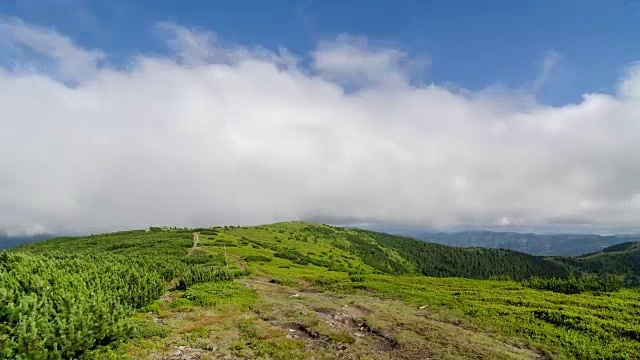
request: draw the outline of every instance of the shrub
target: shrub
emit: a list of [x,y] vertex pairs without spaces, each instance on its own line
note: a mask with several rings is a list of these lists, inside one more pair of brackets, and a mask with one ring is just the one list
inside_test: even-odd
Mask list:
[[211,282],[194,285],[186,291],[185,298],[191,301],[194,305],[201,306],[214,306],[229,305],[243,307],[248,307],[252,306],[257,298],[255,292],[242,285],[229,281],[223,281],[221,282]]
[[248,275],[250,272],[247,270],[229,271],[222,269],[217,269],[203,265],[200,265],[189,268],[189,270],[179,278],[176,289],[181,290],[185,290],[194,284],[218,281],[226,281],[231,280],[236,277]]
[[182,257],[182,261],[190,265],[203,264],[207,264],[205,263],[220,265],[224,263],[224,259],[220,256],[216,256],[203,250],[196,249],[188,255],[183,258]]
[[243,258],[247,261],[256,262],[271,262],[272,260],[272,258],[267,256],[259,255],[248,255],[250,256],[246,256]]
[[212,229],[207,229],[197,228],[199,229],[194,229],[194,232],[198,232],[202,235],[206,235],[213,236],[217,235],[218,233],[216,230]]
[[77,256],[54,254],[47,256],[10,253],[2,252],[0,256],[0,341],[0,358],[35,359],[64,358],[84,358],[90,350],[125,339],[131,335],[133,328],[130,319],[132,309],[141,307],[158,298],[164,290],[166,284],[156,272],[150,272],[124,258],[109,256]]
[[601,292],[615,292],[621,290],[621,283],[618,277],[614,276],[607,276],[598,278],[589,276],[585,276],[577,278],[572,274],[566,278],[543,278],[535,277],[523,282],[523,286],[540,290],[547,290],[560,293],[569,294],[578,294],[586,291]]
[[350,334],[347,332],[342,332],[338,333],[335,333],[329,334],[329,338],[334,341],[338,343],[340,343],[351,344],[355,342],[355,338]]
[[499,276],[491,276],[487,279],[489,280],[498,281],[513,281],[512,277],[508,274],[502,274]]
[[147,338],[158,337],[163,338],[167,336],[169,332],[169,329],[161,326],[150,320],[145,319],[143,320],[139,320],[135,322],[134,329],[132,337],[139,338]]
[[296,278],[286,277],[277,277],[279,278],[274,278],[269,281],[271,283],[287,286],[294,287],[298,287],[300,284]]
[[349,273],[350,280],[353,282],[364,282],[365,280],[365,274],[360,272],[351,272],[353,273]]

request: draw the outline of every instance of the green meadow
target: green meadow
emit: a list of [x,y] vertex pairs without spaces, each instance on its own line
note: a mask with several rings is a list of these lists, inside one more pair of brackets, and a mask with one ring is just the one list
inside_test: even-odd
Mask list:
[[[612,277],[601,279],[570,261],[531,256],[507,250],[454,248],[385,234],[298,222],[246,227],[222,227],[202,229],[157,228],[75,238],[60,238],[32,244],[0,254],[0,354],[3,358],[28,359],[96,358],[101,359],[554,359],[628,359],[640,356],[640,291],[630,288],[619,288]],[[199,233],[201,244],[193,243],[193,232]]]

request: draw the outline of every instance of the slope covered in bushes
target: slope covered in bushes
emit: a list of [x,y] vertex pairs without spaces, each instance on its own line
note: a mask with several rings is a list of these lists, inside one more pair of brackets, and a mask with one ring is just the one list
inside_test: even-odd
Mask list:
[[18,254],[3,252],[0,256],[0,345],[0,357],[22,359],[76,358],[86,355],[86,352],[97,347],[126,339],[133,329],[129,320],[132,309],[144,306],[159,297],[165,291],[165,281],[155,272],[151,272],[121,256],[105,256],[53,254],[41,255]]
[[228,272],[222,269],[223,258],[192,249],[192,230],[155,229],[146,231],[142,230],[74,238],[59,238],[23,246],[10,253],[0,252],[0,323],[0,358],[35,359],[79,358],[89,357],[92,350],[115,345],[136,333],[131,317],[134,310],[144,307],[160,297],[167,289],[168,282],[172,281],[174,287],[185,290],[194,284],[219,281],[228,281],[245,271]]
[[[118,359],[146,359],[171,358],[177,353],[197,354],[201,359],[230,358],[262,359],[311,358],[424,358],[424,353],[459,358],[529,358],[551,354],[569,358],[625,358],[640,351],[637,341],[639,292],[619,287],[613,276],[566,277],[573,271],[588,272],[583,263],[629,254],[635,247],[580,259],[549,259],[496,249],[460,249],[387,234],[296,222],[248,227],[223,227],[200,229],[156,228],[74,238],[62,238],[26,245],[0,257],[0,358],[35,359],[83,358]],[[193,232],[199,233],[200,242],[195,244]]]

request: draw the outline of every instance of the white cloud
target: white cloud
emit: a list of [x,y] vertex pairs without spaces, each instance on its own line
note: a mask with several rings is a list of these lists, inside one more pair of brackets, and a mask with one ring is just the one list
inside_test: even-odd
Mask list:
[[637,80],[640,79],[640,62],[637,62],[629,66],[625,75],[622,79],[619,85],[619,94],[624,97],[636,98],[636,99],[640,98],[640,81]]
[[533,84],[533,91],[535,92],[539,91],[542,86],[547,82],[551,73],[554,68],[562,58],[561,54],[556,51],[550,51],[545,54],[542,63],[542,67]]
[[[283,49],[277,53],[234,45],[221,46],[214,36],[174,26],[170,38],[174,56],[138,56],[126,70],[95,66],[100,52],[84,50],[60,34],[6,19],[0,25],[5,42],[34,49],[54,59],[59,69],[83,68],[74,87],[66,86],[55,71],[17,72],[7,68],[0,72],[0,215],[0,230],[98,231],[144,227],[154,224],[193,226],[221,224],[250,224],[305,218],[368,223],[391,222],[445,227],[463,224],[552,224],[635,225],[640,217],[640,166],[635,155],[640,152],[640,99],[634,95],[640,83],[640,74],[632,68],[622,79],[618,95],[586,94],[580,103],[553,108],[494,90],[475,93],[433,85],[417,85],[410,83],[410,59],[399,50],[369,46],[364,39],[321,43],[315,53],[315,72],[299,68],[294,57]],[[358,80],[357,91],[345,91],[343,85]],[[55,47],[44,47],[42,37]]]
[[200,64],[208,62],[214,53],[217,40],[216,34],[203,30],[188,29],[180,26],[174,23],[163,22],[158,24],[156,27],[161,36],[163,35],[167,37],[169,46],[181,60],[187,63],[195,63]]
[[[16,68],[11,70],[27,71],[45,68],[52,70],[56,77],[65,81],[79,81],[92,74],[97,70],[98,62],[105,57],[103,52],[96,50],[87,50],[80,47],[70,39],[52,30],[36,27],[26,24],[22,20],[15,18],[0,17],[0,44],[6,54],[13,54],[17,59]],[[38,55],[36,59],[28,55]],[[26,58],[32,58],[29,62]]]
[[198,28],[186,28],[175,23],[163,22],[156,25],[157,33],[161,36],[166,38],[168,47],[172,50],[176,58],[181,64],[202,66],[208,64],[233,64],[245,60],[261,60],[276,64],[282,67],[296,67],[298,59],[282,47],[277,53],[260,47],[252,48],[234,44],[224,44],[219,41],[217,35],[213,32]]
[[420,72],[424,66],[428,65],[429,61],[425,59],[409,59],[408,54],[397,49],[386,47],[373,47],[366,37],[341,34],[334,40],[320,42],[316,51],[313,52],[314,67],[316,71],[326,79],[347,85],[358,86],[382,82],[406,82],[414,72]]

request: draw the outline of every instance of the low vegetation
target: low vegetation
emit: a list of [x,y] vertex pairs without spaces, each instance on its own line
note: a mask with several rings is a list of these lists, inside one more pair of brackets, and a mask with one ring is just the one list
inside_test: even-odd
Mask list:
[[129,320],[133,309],[142,307],[158,298],[165,290],[165,281],[155,272],[148,272],[138,265],[118,256],[99,257],[90,255],[74,256],[55,254],[42,255],[12,254],[4,252],[0,254],[0,349],[1,358],[34,359],[61,358],[77,358],[102,345],[119,342],[128,338],[133,329]]
[[586,291],[597,292],[612,292],[619,291],[621,288],[620,280],[615,276],[610,276],[602,278],[591,276],[584,276],[577,279],[573,274],[566,278],[552,278],[548,279],[536,277],[530,279],[522,283],[527,287],[540,290],[547,290],[559,293],[568,294],[578,294]]
[[[504,250],[454,248],[386,234],[298,222],[249,227],[224,227],[196,229],[157,228],[77,238],[60,238],[24,246],[0,256],[0,352],[2,358],[33,359],[80,358],[119,359],[255,359],[460,359],[523,359],[546,358],[625,359],[640,355],[640,292],[622,287],[618,277],[589,269],[595,258],[613,268],[611,260],[600,255],[575,259],[556,258],[546,259]],[[635,245],[621,247],[606,256],[617,256],[635,251]],[[193,245],[193,232],[197,230],[202,244]]]

